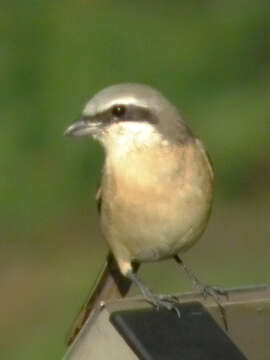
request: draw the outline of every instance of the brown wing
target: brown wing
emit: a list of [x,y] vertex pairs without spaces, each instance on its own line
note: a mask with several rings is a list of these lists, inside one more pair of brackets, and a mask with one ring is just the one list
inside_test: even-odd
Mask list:
[[99,216],[101,212],[102,201],[101,186],[102,185],[100,185],[97,191],[96,195],[97,207]]

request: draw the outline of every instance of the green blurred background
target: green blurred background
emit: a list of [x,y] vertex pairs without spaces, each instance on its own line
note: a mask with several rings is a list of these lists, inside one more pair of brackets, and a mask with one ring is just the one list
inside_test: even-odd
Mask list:
[[[200,242],[184,257],[205,282],[230,287],[266,283],[270,281],[269,268],[270,154],[269,134],[270,130],[270,48],[269,1],[159,1],[100,1],[72,0],[39,2],[15,0],[9,3],[2,0],[0,7],[0,74],[1,78],[0,137],[0,236],[0,303],[0,360],[21,359],[60,359],[64,351],[64,339],[78,310],[85,299],[105,256],[106,246],[100,236],[94,198],[103,157],[102,151],[97,144],[88,140],[72,141],[62,136],[64,128],[78,117],[85,102],[97,91],[108,85],[121,82],[143,82],[158,88],[179,106],[190,125],[206,144],[215,164],[216,172],[216,198],[213,214],[207,231]],[[143,266],[141,275],[154,289],[166,292],[179,292],[189,290],[189,285],[172,262]]]

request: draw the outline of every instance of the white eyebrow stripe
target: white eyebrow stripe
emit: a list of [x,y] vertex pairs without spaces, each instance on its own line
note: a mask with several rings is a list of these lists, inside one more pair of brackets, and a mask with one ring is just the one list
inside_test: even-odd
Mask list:
[[147,105],[141,101],[139,102],[136,98],[132,97],[121,97],[123,98],[115,99],[114,99],[109,102],[105,103],[98,107],[98,112],[101,113],[106,111],[115,105],[135,105],[135,106],[147,108]]

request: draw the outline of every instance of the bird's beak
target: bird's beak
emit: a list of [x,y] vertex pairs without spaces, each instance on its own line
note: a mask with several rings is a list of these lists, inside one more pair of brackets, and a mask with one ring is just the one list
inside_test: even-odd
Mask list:
[[67,136],[80,136],[95,135],[98,130],[99,130],[101,123],[99,122],[91,121],[87,121],[83,119],[79,119],[79,120],[72,124],[65,130],[64,135]]

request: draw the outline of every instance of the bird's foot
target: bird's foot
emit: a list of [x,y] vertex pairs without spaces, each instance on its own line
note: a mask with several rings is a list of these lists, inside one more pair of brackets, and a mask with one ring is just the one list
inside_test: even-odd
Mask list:
[[225,329],[228,330],[228,324],[225,310],[221,303],[221,297],[226,297],[227,300],[229,298],[228,293],[225,289],[219,287],[206,285],[200,281],[190,268],[184,263],[178,255],[175,255],[174,258],[177,263],[185,273],[192,283],[192,285],[193,289],[198,290],[202,295],[205,298],[209,296],[213,298],[213,299],[216,303],[220,311],[224,325]]
[[224,324],[225,330],[228,331],[228,323],[226,314],[225,309],[221,303],[221,297],[225,297],[228,301],[229,296],[228,292],[224,289],[220,287],[200,284],[197,287],[200,292],[205,299],[209,296],[213,298],[217,305],[221,314],[222,319]]
[[157,310],[160,310],[160,308],[165,308],[168,310],[172,311],[172,310],[176,312],[177,315],[180,319],[181,314],[179,308],[178,309],[179,302],[177,297],[176,296],[168,295],[155,294],[148,290],[148,291],[144,293],[145,300],[149,303],[153,305]]
[[229,296],[228,292],[226,289],[216,286],[212,286],[206,285],[199,283],[201,284],[197,284],[197,287],[199,291],[204,298],[206,298],[209,296],[213,298],[216,302],[219,302],[222,297],[225,297],[228,301]]
[[169,310],[174,310],[179,318],[180,318],[180,311],[177,305],[179,305],[179,302],[177,297],[170,295],[162,295],[153,293],[140,279],[134,272],[129,272],[128,276],[139,288],[145,300],[152,305],[158,310],[161,308],[165,308]]

